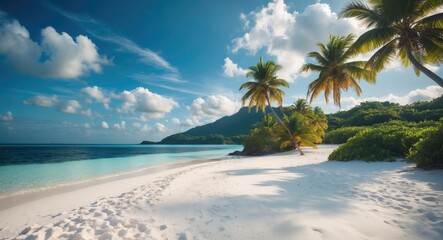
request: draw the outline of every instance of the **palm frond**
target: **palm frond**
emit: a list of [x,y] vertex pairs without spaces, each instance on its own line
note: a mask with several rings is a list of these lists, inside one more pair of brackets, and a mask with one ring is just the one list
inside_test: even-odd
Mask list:
[[368,28],[373,27],[383,27],[388,25],[388,23],[384,17],[377,11],[372,9],[367,5],[360,2],[352,2],[348,4],[347,4],[344,9],[340,12],[339,17],[344,18],[356,18],[363,21],[366,25]]
[[354,43],[350,48],[350,52],[355,53],[365,53],[373,50],[379,47],[380,47],[390,41],[394,38],[396,32],[394,28],[390,27],[386,27],[384,28],[376,28],[369,30],[361,35]]
[[393,40],[392,40],[375,52],[367,62],[366,67],[373,70],[373,71],[378,72],[385,68],[386,65],[395,57],[396,53],[396,39],[395,39]]

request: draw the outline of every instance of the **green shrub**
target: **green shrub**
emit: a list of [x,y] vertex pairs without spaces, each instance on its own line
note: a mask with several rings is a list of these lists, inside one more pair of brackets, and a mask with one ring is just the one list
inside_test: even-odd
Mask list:
[[262,155],[277,152],[280,150],[278,144],[271,128],[263,127],[259,127],[261,128],[256,128],[252,130],[250,134],[244,138],[244,148],[243,153],[247,155]]
[[354,136],[360,132],[366,129],[369,129],[366,127],[345,127],[331,131],[327,133],[326,134],[324,138],[323,143],[332,144],[340,144],[344,143],[350,138]]
[[423,134],[423,138],[415,144],[411,148],[407,157],[409,161],[417,162],[417,167],[424,168],[443,168],[443,126],[431,128]]
[[425,129],[419,128],[412,128],[401,126],[382,126],[377,128],[373,128],[362,131],[353,137],[333,151],[328,158],[328,160],[348,161],[353,160],[380,161],[389,160],[393,160],[397,157],[405,157],[409,150],[419,139]]

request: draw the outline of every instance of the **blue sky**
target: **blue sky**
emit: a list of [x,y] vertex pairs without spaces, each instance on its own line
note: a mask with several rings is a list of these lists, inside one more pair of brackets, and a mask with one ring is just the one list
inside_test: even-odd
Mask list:
[[[284,67],[279,75],[290,82],[290,88],[286,90],[285,105],[289,105],[298,98],[305,97],[308,84],[315,78],[316,74],[299,74],[300,65],[310,60],[305,58],[307,52],[316,51],[315,43],[327,41],[329,34],[361,34],[365,29],[354,19],[338,19],[336,15],[348,0],[318,1],[311,0],[239,1],[130,1],[67,1],[0,1],[0,142],[7,143],[137,143],[143,140],[160,140],[165,136],[213,121],[225,115],[231,115],[241,108],[239,86],[246,80],[244,74],[247,67],[255,64],[260,56],[275,61]],[[406,69],[394,61],[389,68],[378,75],[377,85],[361,84],[364,93],[358,98],[353,92],[343,93],[342,104],[345,109],[367,100],[388,100],[404,104],[420,100],[427,100],[440,96],[443,91],[424,75],[417,78],[411,69]],[[334,112],[339,109],[330,103],[326,105],[323,98],[319,97],[313,104],[321,107],[327,112]],[[440,77],[443,72],[438,66],[431,66]]]

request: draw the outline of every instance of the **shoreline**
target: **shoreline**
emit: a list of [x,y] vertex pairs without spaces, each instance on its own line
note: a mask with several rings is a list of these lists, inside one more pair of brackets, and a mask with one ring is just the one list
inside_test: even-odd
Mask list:
[[249,157],[211,161],[199,164],[192,164],[98,184],[42,198],[0,211],[0,239],[18,238],[53,239],[187,239],[338,239],[415,239],[434,240],[441,239],[443,235],[443,203],[439,201],[443,196],[443,170],[425,171],[416,169],[409,171],[413,165],[405,162],[343,162],[327,161],[327,156],[337,145],[320,145],[318,150],[304,148],[306,155],[301,156],[295,151],[257,157]]
[[127,171],[83,180],[57,184],[49,186],[10,192],[0,195],[0,211],[22,204],[44,198],[59,194],[81,189],[83,188],[120,180],[130,178],[156,173],[166,170],[204,163],[224,160],[230,156],[225,156],[212,159],[193,160],[182,162],[157,164],[150,166],[144,167],[141,169]]

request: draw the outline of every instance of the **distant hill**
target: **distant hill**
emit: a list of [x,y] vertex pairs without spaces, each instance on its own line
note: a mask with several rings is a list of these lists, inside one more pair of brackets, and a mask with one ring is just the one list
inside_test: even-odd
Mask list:
[[[263,113],[260,111],[256,112],[254,107],[249,113],[247,107],[243,107],[236,113],[230,116],[225,116],[215,121],[215,122],[200,126],[195,127],[185,132],[174,134],[165,138],[157,143],[164,144],[236,144],[242,144],[242,136],[247,135],[254,126],[254,125],[263,120]],[[142,144],[157,144],[149,141],[143,141]],[[280,112],[277,108],[274,108],[276,112]],[[269,107],[265,112],[269,113]]]
[[236,113],[230,116],[226,116],[221,118],[214,122],[204,125],[195,127],[183,133],[192,136],[204,136],[212,134],[219,134],[225,137],[229,137],[233,136],[249,134],[250,130],[252,129],[253,125],[263,120],[263,113],[260,111],[256,112],[254,107],[248,114],[248,107],[243,107]]

